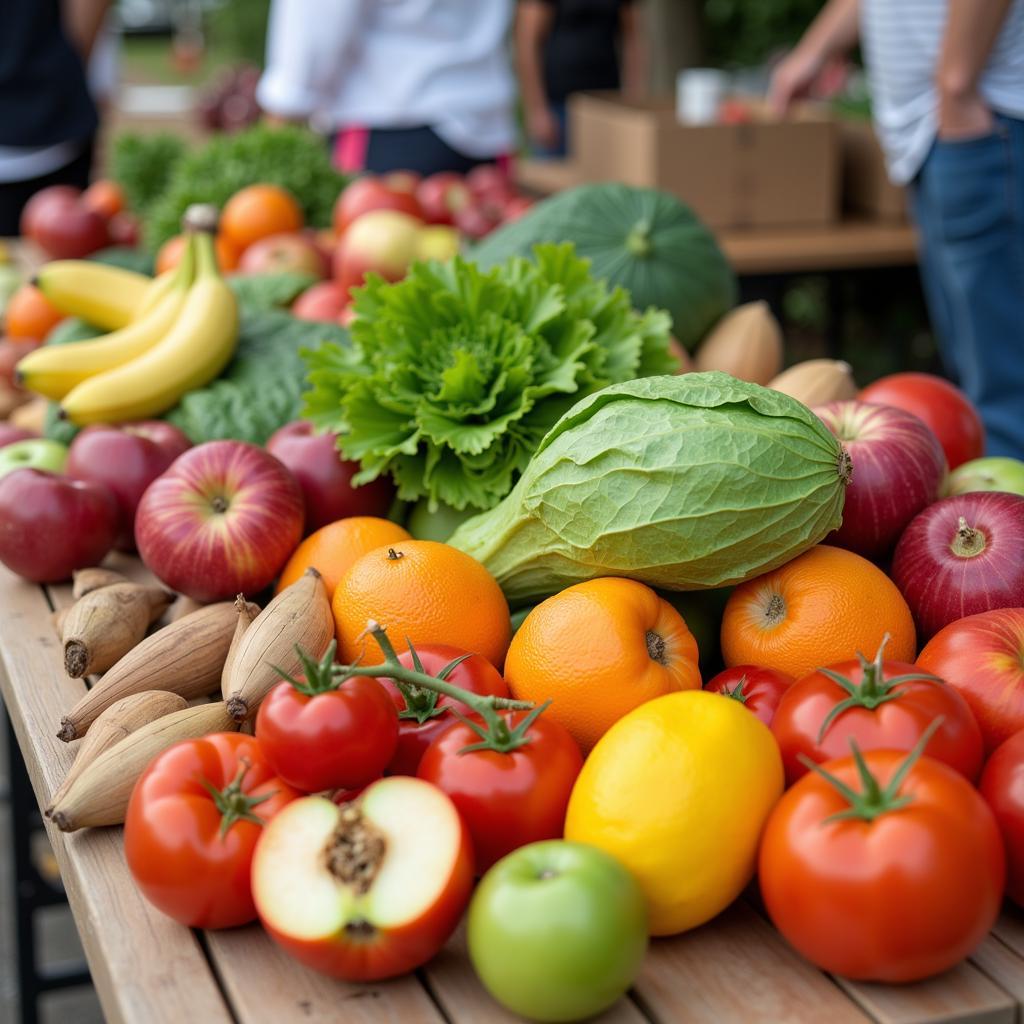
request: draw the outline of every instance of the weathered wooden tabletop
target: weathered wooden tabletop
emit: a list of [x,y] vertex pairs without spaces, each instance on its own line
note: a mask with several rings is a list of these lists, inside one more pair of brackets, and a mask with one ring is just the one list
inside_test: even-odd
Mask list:
[[[295,1022],[430,1024],[477,1024],[515,1020],[492,1001],[475,978],[457,936],[440,956],[416,975],[378,985],[348,985],[323,978],[289,959],[255,926],[220,932],[193,932],[165,918],[139,896],[124,865],[120,828],[88,830],[68,836],[46,825],[107,1020],[135,1024],[289,1024]],[[601,1018],[603,1024],[642,1024],[646,1021],[712,1024],[840,1024],[869,1021],[903,1024],[944,1021],[1015,1024],[1024,998],[1024,915],[1009,909],[971,961],[932,981],[898,988],[845,982],[819,972],[794,953],[752,905],[742,900],[709,925],[677,938],[655,941],[633,992]],[[0,644],[3,694],[40,806],[45,806],[71,762],[74,749],[56,738],[57,721],[85,690],[85,683],[65,676],[49,612],[71,602],[69,586],[39,588],[18,580],[0,566]],[[139,564],[123,560],[117,568],[137,573]]]

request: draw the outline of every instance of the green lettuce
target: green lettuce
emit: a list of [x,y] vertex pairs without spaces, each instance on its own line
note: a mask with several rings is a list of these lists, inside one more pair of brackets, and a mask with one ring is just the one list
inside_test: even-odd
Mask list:
[[321,428],[341,432],[340,448],[346,457],[361,462],[360,484],[389,474],[403,500],[426,499],[432,509],[440,503],[458,510],[491,508],[508,493],[547,432],[579,398],[615,382],[671,371],[676,363],[668,351],[669,317],[658,309],[636,314],[626,292],[594,279],[571,245],[538,245],[534,261],[516,257],[486,272],[458,258],[448,263],[415,264],[404,281],[390,285],[374,275],[356,294],[351,348],[328,344],[306,354],[310,385],[303,414]]

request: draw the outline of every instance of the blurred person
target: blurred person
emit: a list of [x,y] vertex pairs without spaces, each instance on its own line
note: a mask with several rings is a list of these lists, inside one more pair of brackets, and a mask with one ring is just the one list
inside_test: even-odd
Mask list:
[[109,0],[3,0],[0,34],[0,236],[17,236],[22,208],[36,191],[53,184],[69,184],[83,189],[88,185],[94,140],[98,125],[97,111],[88,91],[84,68],[109,5]]
[[779,112],[810,89],[827,63],[852,48],[860,38],[867,67],[875,124],[893,182],[908,186],[911,210],[919,231],[921,273],[930,315],[946,368],[979,409],[987,431],[987,454],[1024,458],[1024,44],[1024,0],[829,0],[793,51],[776,67],[770,95]]
[[514,83],[506,42],[512,16],[511,0],[273,0],[269,21],[266,68],[257,90],[257,100],[272,119],[308,121],[311,117],[335,134],[335,162],[344,171],[383,172],[406,169],[426,175],[442,171],[466,172],[479,163],[490,163],[510,152],[514,142]]
[[640,97],[646,93],[648,67],[639,0],[518,0],[515,27],[516,60],[527,136],[535,155],[552,157],[566,154],[566,101],[571,93],[592,90],[621,90],[629,97]]

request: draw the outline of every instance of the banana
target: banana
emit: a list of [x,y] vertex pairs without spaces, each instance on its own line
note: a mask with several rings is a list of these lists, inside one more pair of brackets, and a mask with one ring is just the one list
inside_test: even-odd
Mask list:
[[154,278],[147,279],[148,283],[136,312],[136,318],[144,316],[154,308],[164,296],[168,294],[176,281],[177,268],[173,268]]
[[77,425],[140,419],[158,415],[173,407],[186,392],[206,384],[221,372],[233,356],[238,336],[238,312],[234,294],[218,274],[211,235],[199,231],[191,237],[196,253],[197,277],[189,290],[179,317],[163,339],[138,358],[117,368],[90,378],[73,389],[62,402],[61,415]]
[[43,346],[25,356],[16,366],[16,378],[20,386],[55,400],[62,399],[74,388],[89,378],[127,364],[158,344],[172,328],[183,310],[192,280],[193,261],[187,256],[174,273],[170,286],[149,313],[125,327],[97,338],[65,345]]
[[128,325],[135,317],[152,279],[142,274],[88,260],[59,260],[45,264],[38,273],[35,281],[48,300],[63,314],[80,317],[102,329],[115,330]]

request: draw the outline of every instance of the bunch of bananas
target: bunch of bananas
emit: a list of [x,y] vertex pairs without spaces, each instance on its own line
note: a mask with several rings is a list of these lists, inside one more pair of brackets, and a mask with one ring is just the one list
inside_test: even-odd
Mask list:
[[174,407],[185,393],[208,383],[222,372],[234,353],[239,328],[236,298],[218,273],[212,234],[206,229],[189,231],[189,243],[178,268],[153,280],[86,261],[62,261],[44,266],[36,281],[52,303],[64,312],[79,315],[98,325],[113,328],[108,334],[91,340],[37,349],[19,362],[15,371],[22,386],[61,403],[61,415],[76,425],[140,419],[158,415]]

